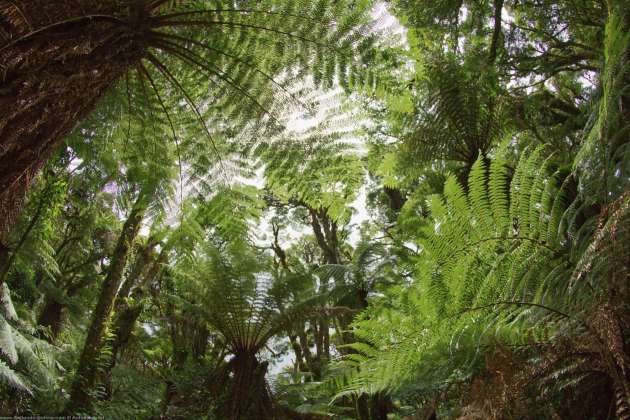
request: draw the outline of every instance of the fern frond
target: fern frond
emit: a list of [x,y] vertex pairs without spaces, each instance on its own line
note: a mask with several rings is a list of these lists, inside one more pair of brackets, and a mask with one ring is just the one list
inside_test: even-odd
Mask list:
[[16,346],[14,340],[14,332],[11,326],[4,317],[0,317],[0,352],[6,356],[11,363],[15,365],[18,361],[18,354]]
[[30,393],[30,389],[15,371],[8,366],[4,361],[0,360],[0,379],[5,383],[14,388],[25,391]]

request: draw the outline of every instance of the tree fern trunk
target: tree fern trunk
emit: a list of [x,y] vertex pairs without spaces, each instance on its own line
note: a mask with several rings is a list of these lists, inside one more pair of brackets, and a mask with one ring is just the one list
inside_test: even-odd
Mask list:
[[[38,325],[50,328],[50,336],[46,338],[52,342],[55,341],[61,331],[67,304],[58,301],[52,296],[46,296],[44,307],[38,318]],[[78,292],[92,283],[94,279],[85,278],[77,282],[68,281],[64,286],[66,298],[73,298]],[[40,284],[43,274],[41,271],[36,274],[35,284]]]
[[118,306],[123,304],[123,300],[129,296],[133,288],[139,284],[144,282],[145,274],[146,269],[149,267],[153,254],[154,249],[157,243],[149,239],[149,242],[138,251],[133,267],[123,283],[118,293],[116,312],[118,312]]
[[64,305],[58,302],[51,297],[47,296],[44,307],[38,319],[38,325],[42,326],[46,328],[50,328],[50,341],[54,341],[61,331],[61,327]]
[[121,15],[122,2],[102,0],[46,0],[12,1],[0,0],[0,240],[4,237],[15,221],[22,203],[24,195],[36,173],[80,120],[91,112],[105,91],[117,80],[142,56],[142,50],[131,35],[129,27],[110,16]]
[[72,388],[70,401],[65,412],[79,412],[89,409],[90,401],[90,391],[94,387],[97,376],[97,360],[102,349],[104,334],[115,302],[116,294],[120,286],[128,256],[133,243],[138,233],[145,210],[143,195],[141,193],[124,225],[112,258],[107,275],[102,286],[98,302],[92,316],[92,320],[81,356]]
[[266,376],[268,366],[266,362],[261,363],[257,360],[255,355],[248,352],[236,355],[230,363],[234,374],[230,388],[228,400],[222,408],[221,412],[222,418],[233,420],[246,419],[270,419],[275,418],[274,414],[274,405],[266,385],[265,374]]

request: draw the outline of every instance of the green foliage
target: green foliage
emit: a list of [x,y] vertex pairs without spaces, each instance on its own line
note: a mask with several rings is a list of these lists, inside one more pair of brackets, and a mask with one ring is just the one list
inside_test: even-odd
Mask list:
[[0,382],[0,415],[40,415],[74,410],[67,402],[102,284],[119,259],[115,247],[129,209],[147,209],[137,238],[128,237],[126,260],[109,301],[113,313],[104,317],[102,342],[87,362],[96,368],[86,413],[112,418],[322,418],[372,420],[395,418],[625,418],[630,409],[629,315],[630,207],[628,164],[630,24],[627,3],[581,1],[393,1],[386,4],[398,23],[384,33],[378,27],[390,20],[383,6],[367,1],[157,1],[139,3],[148,13],[145,56],[122,77],[39,176],[25,203],[23,215],[0,249]]
[[344,223],[350,219],[348,208],[354,200],[363,181],[364,171],[353,146],[347,142],[338,140],[336,135],[322,137],[315,135],[300,141],[289,140],[265,147],[259,153],[264,167],[267,186],[273,195],[284,202],[297,204],[304,203],[307,207],[317,210],[324,210],[333,221]]
[[466,57],[463,64],[459,63],[460,57],[445,54],[427,58],[423,66],[418,88],[422,94],[413,117],[416,122],[405,144],[405,151],[408,159],[424,161],[435,159],[460,162],[469,168],[479,155],[486,155],[490,147],[505,135],[507,127],[501,120],[502,105],[496,81],[496,76],[488,72],[478,56]]
[[252,225],[260,219],[263,203],[260,197],[260,193],[255,187],[244,185],[238,185],[220,190],[209,200],[200,205],[199,214],[199,222],[207,228],[211,226],[216,230],[217,234],[226,239],[239,239],[247,236]]
[[[627,177],[629,161],[627,135],[629,128],[627,119],[622,116],[622,105],[627,99],[627,92],[630,86],[630,67],[628,56],[630,37],[627,24],[619,11],[615,9],[607,21],[604,50],[605,64],[598,90],[598,101],[594,106],[586,132],[585,142],[576,158],[575,165],[580,174],[580,189],[582,193],[589,192],[583,197],[590,202],[601,202],[618,196],[626,190],[628,185]],[[591,195],[592,191],[600,194]]]
[[32,395],[34,388],[51,386],[54,380],[54,362],[50,359],[54,351],[52,347],[48,346],[40,340],[33,336],[33,331],[20,324],[10,296],[11,292],[6,284],[2,286],[0,322],[0,352],[2,356],[0,363],[0,377],[4,385]]
[[[486,345],[493,333],[484,330],[492,325],[485,320],[491,318],[496,333],[502,336],[521,326],[511,325],[512,319],[506,315],[507,331],[502,331],[500,315],[505,305],[531,301],[545,284],[537,285],[532,283],[533,278],[544,278],[544,271],[534,273],[523,271],[543,266],[554,268],[556,257],[548,242],[540,237],[541,232],[546,234],[553,200],[563,200],[557,186],[547,188],[544,197],[532,193],[531,184],[543,182],[533,177],[542,178],[547,184],[555,181],[539,169],[543,163],[537,152],[521,160],[516,171],[527,179],[526,183],[515,177],[509,199],[500,194],[489,194],[490,184],[495,191],[507,191],[509,187],[500,164],[493,164],[489,174],[484,159],[478,159],[469,176],[468,195],[452,177],[445,183],[443,195],[430,198],[431,223],[427,224],[418,245],[421,251],[416,260],[416,283],[406,290],[397,286],[388,292],[386,299],[378,299],[355,323],[357,337],[366,341],[352,346],[358,353],[348,362],[360,368],[341,390],[372,393],[391,388],[408,387],[420,380],[424,383],[433,381],[438,388],[447,382],[452,371],[465,372],[474,367],[473,362],[480,346]],[[522,209],[519,213],[509,211],[511,207]],[[506,219],[514,229],[506,230]]]

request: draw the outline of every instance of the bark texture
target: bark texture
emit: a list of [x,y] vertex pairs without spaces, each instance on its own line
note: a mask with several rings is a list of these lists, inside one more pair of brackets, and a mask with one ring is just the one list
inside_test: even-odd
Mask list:
[[101,97],[127,70],[143,56],[144,48],[137,31],[133,31],[125,16],[129,14],[121,1],[108,0],[34,0],[12,1],[0,0],[0,242],[15,222],[25,194],[33,178],[46,161],[78,123],[92,111]]
[[[114,335],[111,346],[111,356],[104,372],[105,398],[112,399],[112,372],[117,363],[118,355],[128,346],[139,318],[145,307],[145,298],[148,286],[159,274],[162,268],[167,261],[167,252],[164,248],[159,256],[150,264],[151,254],[157,243],[151,241],[142,249],[134,266],[122,285],[116,298],[115,307],[115,316],[112,330]],[[143,273],[148,265],[152,265],[144,276]],[[127,298],[133,297],[132,302]]]
[[50,329],[50,340],[53,341],[57,338],[61,330],[63,315],[64,305],[53,298],[49,296],[47,296],[44,307],[38,319],[38,325]]
[[89,410],[90,404],[90,392],[94,386],[98,375],[97,360],[103,345],[104,334],[114,306],[117,292],[121,284],[125,267],[133,242],[137,235],[146,209],[141,195],[124,225],[112,258],[107,275],[103,283],[97,305],[92,314],[92,320],[81,356],[72,388],[70,401],[66,409],[67,413]]
[[259,362],[254,354],[248,352],[244,352],[236,355],[230,362],[230,367],[233,373],[233,377],[229,386],[228,400],[221,409],[219,414],[223,418],[231,420],[248,419],[272,419],[277,417],[274,414],[275,409],[273,401],[269,392],[265,378],[268,366],[267,362]]

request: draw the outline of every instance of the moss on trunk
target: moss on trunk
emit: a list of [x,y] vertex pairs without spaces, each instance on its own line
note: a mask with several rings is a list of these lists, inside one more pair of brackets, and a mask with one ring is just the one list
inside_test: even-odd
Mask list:
[[90,392],[94,387],[98,374],[97,361],[103,346],[104,336],[115,302],[117,292],[121,284],[126,263],[133,243],[138,233],[146,207],[141,193],[124,225],[112,257],[108,272],[101,289],[97,305],[92,314],[92,319],[81,356],[72,388],[70,401],[65,411],[69,413],[89,411],[91,401]]

